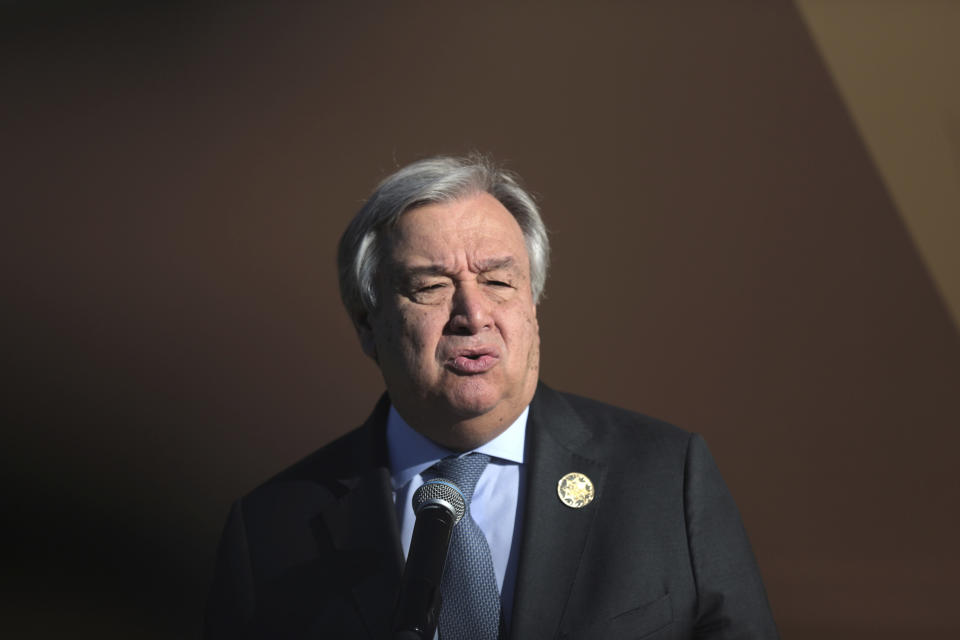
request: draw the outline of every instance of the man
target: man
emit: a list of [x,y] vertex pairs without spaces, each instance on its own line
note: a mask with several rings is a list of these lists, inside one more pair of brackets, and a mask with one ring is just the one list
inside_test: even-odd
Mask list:
[[469,514],[455,528],[443,583],[439,637],[586,638],[777,638],[758,571],[736,508],[701,438],[651,418],[553,390],[538,382],[540,336],[535,306],[544,288],[549,252],[546,232],[534,202],[513,177],[480,157],[438,158],[413,163],[385,179],[353,220],[341,240],[338,258],[342,296],[365,352],[381,369],[387,391],[365,424],[272,479],[235,504],[225,529],[207,615],[207,638],[387,638],[415,519],[410,499],[425,480],[464,473]]

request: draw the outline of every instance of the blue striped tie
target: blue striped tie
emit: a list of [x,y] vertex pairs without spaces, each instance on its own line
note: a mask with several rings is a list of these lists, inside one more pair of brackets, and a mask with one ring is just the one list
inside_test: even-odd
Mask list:
[[423,473],[424,479],[445,478],[456,484],[464,494],[467,504],[467,512],[463,519],[454,527],[441,586],[442,600],[439,626],[440,640],[496,640],[499,634],[500,620],[500,597],[488,542],[472,516],[469,505],[479,478],[491,458],[486,454],[472,453],[463,456],[445,458]]

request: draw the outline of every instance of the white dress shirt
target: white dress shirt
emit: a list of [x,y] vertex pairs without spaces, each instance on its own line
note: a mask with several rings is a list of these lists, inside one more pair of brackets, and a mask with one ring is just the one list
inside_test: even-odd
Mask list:
[[[474,450],[489,455],[491,459],[478,481],[470,505],[471,514],[485,536],[490,547],[498,586],[501,594],[501,610],[508,629],[510,622],[522,525],[526,425],[529,408],[525,408],[515,422],[495,439]],[[387,423],[387,440],[392,481],[404,555],[408,554],[416,518],[411,503],[413,494],[423,483],[421,473],[444,458],[456,454],[433,442],[410,427],[391,405]]]

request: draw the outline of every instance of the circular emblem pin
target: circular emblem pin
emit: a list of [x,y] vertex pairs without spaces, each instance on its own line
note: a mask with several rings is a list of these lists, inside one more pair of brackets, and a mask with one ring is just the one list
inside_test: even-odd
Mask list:
[[570,508],[582,508],[588,504],[593,500],[595,493],[593,482],[586,475],[576,472],[571,472],[562,477],[558,484],[558,495],[561,501]]

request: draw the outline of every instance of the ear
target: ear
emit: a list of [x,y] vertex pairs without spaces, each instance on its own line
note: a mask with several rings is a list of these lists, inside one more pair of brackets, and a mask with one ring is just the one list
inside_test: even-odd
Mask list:
[[377,362],[376,345],[373,327],[370,321],[369,313],[364,311],[357,315],[354,319],[354,325],[360,341],[363,352],[375,362]]

